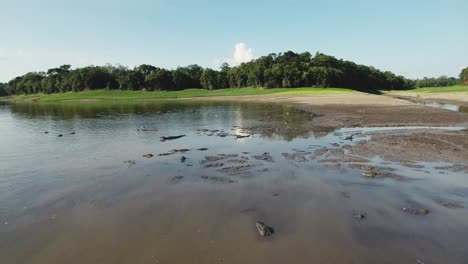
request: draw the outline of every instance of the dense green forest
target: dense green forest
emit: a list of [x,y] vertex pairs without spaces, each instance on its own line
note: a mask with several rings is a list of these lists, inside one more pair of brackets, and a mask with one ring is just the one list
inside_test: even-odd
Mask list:
[[442,76],[441,77],[435,78],[425,78],[417,80],[415,84],[415,88],[436,87],[443,87],[452,86],[460,84],[460,79],[452,77]]
[[[223,64],[219,70],[205,69],[197,65],[192,65],[169,70],[144,64],[131,69],[123,66],[91,66],[74,69],[69,65],[65,65],[42,72],[31,72],[13,79],[6,84],[0,84],[0,95],[10,95],[44,93],[48,94],[55,93],[100,89],[145,90],[149,91],[162,90],[181,90],[189,88],[202,88],[211,89],[253,87],[272,88],[319,87],[339,87],[371,92],[381,90],[403,90],[417,87],[446,86],[460,83],[460,79],[444,77],[418,80],[410,80],[387,71],[383,72],[375,68],[340,59],[320,53],[313,55],[309,52],[299,53],[289,51],[284,53],[270,54],[232,68],[227,64]],[[460,76],[463,81],[468,84],[468,71],[466,68]]]

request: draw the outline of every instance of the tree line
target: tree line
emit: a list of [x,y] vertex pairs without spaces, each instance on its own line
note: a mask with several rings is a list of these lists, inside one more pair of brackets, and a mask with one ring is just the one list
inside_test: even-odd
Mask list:
[[[240,65],[232,67],[225,63],[217,70],[191,65],[170,70],[144,64],[131,69],[118,65],[94,66],[72,69],[70,65],[65,65],[42,72],[30,72],[22,76],[17,77],[5,84],[0,84],[0,95],[8,95],[46,93],[45,94],[100,89],[144,90],[149,91],[162,90],[167,91],[194,88],[214,89],[252,87],[266,88],[325,87],[333,87],[348,88],[362,91],[395,90],[411,89],[417,87],[450,85],[461,80],[444,77],[435,79],[411,80],[388,71],[381,71],[373,67],[358,64],[320,53],[313,55],[309,52],[297,53],[289,51],[284,53],[270,54]],[[465,75],[468,75],[468,70],[465,69]],[[468,76],[464,80],[468,84]]]

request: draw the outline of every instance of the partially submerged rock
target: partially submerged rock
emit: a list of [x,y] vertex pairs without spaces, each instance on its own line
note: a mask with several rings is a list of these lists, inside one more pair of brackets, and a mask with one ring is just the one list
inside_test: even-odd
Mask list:
[[259,221],[256,222],[256,227],[259,233],[262,237],[270,236],[274,234],[274,229],[272,227],[268,226],[264,223]]
[[401,209],[403,212],[412,214],[417,215],[426,215],[430,213],[431,212],[427,209],[422,209],[410,207],[405,207]]
[[238,139],[247,138],[251,136],[252,135],[236,135],[236,139]]
[[229,133],[225,132],[220,132],[216,134],[218,137],[225,137],[229,136]]
[[180,159],[181,162],[183,163],[188,159],[184,156],[182,156]]
[[160,137],[160,141],[163,142],[169,140],[173,140],[181,138],[187,136],[185,135],[180,135],[176,136],[164,136]]
[[442,200],[440,200],[439,199],[438,204],[447,208],[454,209],[460,209],[464,208],[464,205],[460,202],[454,202]]
[[246,159],[229,159],[231,160],[227,160],[226,163],[237,164],[244,164],[248,162]]
[[305,162],[309,160],[304,156],[311,153],[282,153],[282,156],[286,159],[290,161],[301,162]]
[[265,152],[261,155],[259,155],[253,156],[254,159],[259,160],[270,162],[273,162],[273,159],[269,152]]
[[172,152],[168,152],[164,153],[158,154],[158,156],[167,156],[175,154]]
[[235,183],[235,181],[230,179],[222,178],[224,177],[208,176],[201,176],[202,179],[212,182],[217,183]]
[[230,175],[234,175],[243,173],[247,171],[253,167],[255,167],[252,165],[242,165],[240,166],[236,166],[226,167],[220,170],[222,172]]
[[142,156],[145,158],[151,158],[155,155],[151,154],[146,154]]
[[204,168],[217,168],[222,167],[225,165],[222,163],[212,163],[204,165]]
[[206,151],[209,149],[207,148],[200,148],[196,150],[200,151]]
[[185,153],[191,150],[189,149],[173,149],[172,152],[177,153]]
[[368,166],[366,165],[361,167],[362,171],[363,169],[362,175],[369,178],[393,178],[391,179],[402,181],[408,179],[405,177],[389,171],[394,171],[394,169],[393,168],[385,167],[378,167]]
[[221,160],[229,158],[235,158],[239,156],[236,154],[216,154],[218,155],[205,156],[205,160],[200,163],[211,162]]
[[353,217],[357,220],[363,220],[368,216],[365,214],[358,214]]
[[375,178],[379,176],[379,174],[377,172],[373,171],[364,171],[362,174],[363,176],[371,178]]

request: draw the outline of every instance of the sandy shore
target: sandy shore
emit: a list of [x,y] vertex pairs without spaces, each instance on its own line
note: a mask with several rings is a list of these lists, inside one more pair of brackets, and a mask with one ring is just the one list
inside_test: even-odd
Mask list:
[[435,108],[421,106],[404,99],[399,99],[391,96],[360,93],[352,93],[301,95],[272,95],[250,96],[228,97],[217,97],[195,98],[192,100],[211,101],[226,101],[249,102],[278,103],[291,105],[302,110],[312,112],[318,115],[317,121],[324,126],[339,128],[343,127],[396,126],[468,126],[468,115],[451,111]]
[[446,93],[416,93],[410,92],[412,93],[404,92],[393,92],[388,95],[402,98],[406,98],[414,100],[419,100],[431,102],[435,102],[450,103],[468,107],[468,92]]
[[[356,93],[348,94],[334,94],[291,96],[268,95],[243,97],[217,97],[194,99],[206,101],[230,101],[276,103],[291,105],[302,110],[308,111],[317,115],[313,122],[315,126],[319,126],[335,128],[352,127],[387,127],[410,126],[429,126],[446,127],[451,126],[468,127],[468,114],[418,105],[407,100],[396,98],[392,96]],[[409,161],[439,161],[468,164],[468,134],[466,130],[458,132],[454,131],[429,129],[406,131],[396,129],[382,133],[368,133],[372,140],[355,146],[350,149],[353,154],[368,158],[379,156],[386,160],[402,162]],[[455,98],[455,95],[447,94],[439,94],[424,98],[444,99]],[[468,94],[464,96],[457,93],[459,100],[464,100],[468,103]]]

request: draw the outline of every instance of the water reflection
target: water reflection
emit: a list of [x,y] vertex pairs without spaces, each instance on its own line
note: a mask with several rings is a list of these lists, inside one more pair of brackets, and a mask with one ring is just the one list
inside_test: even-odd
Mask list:
[[[12,114],[19,118],[50,120],[62,121],[66,120],[77,121],[84,119],[100,119],[127,120],[119,122],[115,122],[111,125],[123,127],[130,125],[135,127],[144,126],[153,127],[162,126],[169,129],[179,126],[194,126],[213,125],[214,118],[223,124],[232,124],[246,131],[268,137],[282,137],[287,140],[291,140],[297,137],[307,137],[317,133],[317,135],[332,131],[332,129],[313,122],[314,115],[306,112],[300,111],[288,106],[266,104],[205,102],[207,103],[193,102],[173,102],[169,101],[159,102],[120,102],[80,103],[15,103],[10,106]],[[89,122],[93,129],[98,129],[102,122]]]

